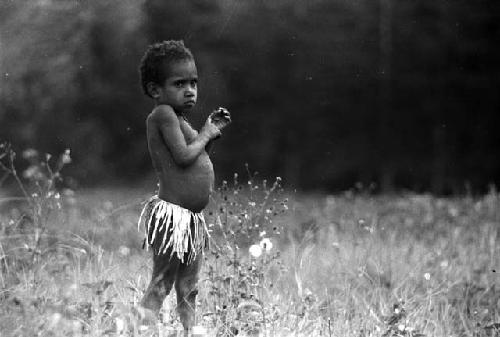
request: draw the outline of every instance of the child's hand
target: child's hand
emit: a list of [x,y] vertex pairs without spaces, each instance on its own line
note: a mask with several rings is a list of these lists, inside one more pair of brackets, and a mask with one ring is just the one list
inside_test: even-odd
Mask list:
[[221,131],[218,125],[209,117],[206,121],[200,132],[202,133],[206,133],[208,135],[209,139],[214,139],[220,137],[221,133]]
[[209,119],[218,126],[220,130],[224,129],[225,127],[231,123],[231,117],[229,112],[227,109],[220,107],[210,114]]

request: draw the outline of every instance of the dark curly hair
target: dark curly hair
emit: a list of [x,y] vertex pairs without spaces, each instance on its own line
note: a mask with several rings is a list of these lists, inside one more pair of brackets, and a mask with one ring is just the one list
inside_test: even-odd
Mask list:
[[158,43],[155,43],[149,46],[141,60],[139,68],[141,83],[143,91],[147,96],[152,97],[148,91],[147,84],[151,82],[160,85],[164,83],[167,77],[164,65],[183,60],[195,60],[191,52],[184,44],[183,40],[169,40]]

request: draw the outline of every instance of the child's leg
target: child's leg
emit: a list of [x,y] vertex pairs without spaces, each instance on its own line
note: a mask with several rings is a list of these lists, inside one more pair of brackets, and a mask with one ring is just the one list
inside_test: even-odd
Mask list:
[[195,260],[189,264],[180,264],[178,271],[175,286],[177,298],[177,310],[181,321],[185,330],[191,330],[195,323],[195,314],[196,296],[198,292],[197,285],[199,274],[201,267],[203,258],[203,254],[201,253],[197,255]]
[[153,258],[153,269],[151,281],[141,301],[141,305],[146,308],[151,310],[156,314],[158,314],[162,306],[164,300],[172,288],[180,262],[176,256],[170,258],[170,254],[160,255],[155,254]]

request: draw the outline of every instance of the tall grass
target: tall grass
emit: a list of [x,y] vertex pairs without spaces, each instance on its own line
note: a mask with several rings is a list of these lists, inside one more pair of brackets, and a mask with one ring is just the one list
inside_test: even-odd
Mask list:
[[[212,236],[210,249],[206,252],[198,299],[197,324],[206,328],[209,336],[497,336],[500,325],[500,247],[500,196],[494,189],[483,197],[438,198],[428,195],[374,196],[360,192],[337,195],[297,195],[282,189],[280,179],[267,183],[250,174],[242,180],[236,177],[230,182],[224,182],[216,192],[206,213]],[[45,176],[37,180],[17,176],[25,188],[24,198],[39,198],[6,206],[6,195],[2,199],[4,206],[0,215],[0,330],[2,336],[175,336],[180,325],[175,314],[175,295],[171,294],[165,303],[159,325],[151,327],[141,325],[134,308],[146,288],[151,272],[150,254],[141,250],[141,231],[137,231],[136,224],[142,201],[150,195],[143,190],[97,190],[74,192],[62,189],[57,184],[45,185],[50,177],[41,165]],[[3,156],[4,167],[9,168],[8,158]],[[35,218],[39,210],[45,217]]]

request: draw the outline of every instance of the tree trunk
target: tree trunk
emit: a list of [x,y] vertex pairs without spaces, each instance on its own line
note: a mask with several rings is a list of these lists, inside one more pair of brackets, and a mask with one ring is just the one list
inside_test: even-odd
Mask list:
[[379,115],[377,128],[378,132],[379,179],[382,192],[392,191],[394,184],[394,176],[395,174],[393,153],[392,149],[394,145],[393,140],[395,136],[391,127],[391,121],[393,113],[392,106],[392,87],[391,87],[392,73],[392,0],[379,0],[379,92],[379,104],[378,111]]

